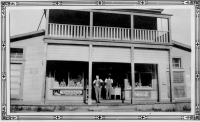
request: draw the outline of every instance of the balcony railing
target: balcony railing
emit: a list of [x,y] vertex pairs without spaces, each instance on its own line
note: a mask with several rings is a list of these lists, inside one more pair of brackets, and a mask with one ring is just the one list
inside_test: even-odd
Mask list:
[[[89,39],[90,37],[90,26],[80,25],[59,24],[57,24],[49,23],[49,30],[48,32],[49,36],[56,37],[78,38],[84,38]],[[97,26],[93,26],[92,29],[92,38],[94,39],[98,39],[117,40],[131,40],[131,28],[127,28],[109,27]],[[153,42],[164,43],[169,43],[169,32],[167,31],[146,30],[144,30],[146,29],[133,29],[133,41]]]

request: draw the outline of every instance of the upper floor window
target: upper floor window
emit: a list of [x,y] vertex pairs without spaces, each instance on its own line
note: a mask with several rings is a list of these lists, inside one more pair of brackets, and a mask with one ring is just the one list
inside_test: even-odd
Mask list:
[[10,48],[10,57],[13,59],[23,59],[23,48]]
[[174,58],[172,59],[173,67],[174,68],[181,68],[181,58]]

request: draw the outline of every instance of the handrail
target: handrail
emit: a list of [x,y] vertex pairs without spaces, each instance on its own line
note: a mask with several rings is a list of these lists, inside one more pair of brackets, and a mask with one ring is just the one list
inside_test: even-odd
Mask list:
[[[92,26],[92,38],[95,39],[117,40],[139,41],[149,42],[168,43],[169,43],[169,32],[167,31],[150,30],[144,29],[133,29],[132,34],[131,33],[131,28],[112,27],[96,26]],[[90,26],[86,25],[81,25],[63,24],[49,23],[49,28],[48,32],[49,36],[63,37],[72,38],[90,38]],[[131,35],[133,36],[133,40],[131,40]]]

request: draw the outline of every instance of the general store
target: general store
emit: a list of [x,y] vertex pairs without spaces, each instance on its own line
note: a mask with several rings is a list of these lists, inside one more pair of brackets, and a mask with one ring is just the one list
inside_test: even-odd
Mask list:
[[[170,102],[184,100],[190,100],[191,82],[191,50],[190,46],[172,40],[171,35],[171,15],[163,14],[161,9],[155,9],[141,10],[137,9],[125,10],[72,10],[50,9],[46,11],[46,29],[20,35],[10,37],[11,45],[10,51],[11,63],[11,75],[10,79],[11,89],[11,103],[18,101],[26,103],[42,103],[47,104],[65,102],[82,102],[91,105],[95,101],[94,90],[92,83],[96,75],[99,75],[102,80],[105,80],[110,73],[113,81],[112,99],[119,102],[124,101],[134,104],[138,101]],[[105,100],[105,88],[102,88],[102,100]]]

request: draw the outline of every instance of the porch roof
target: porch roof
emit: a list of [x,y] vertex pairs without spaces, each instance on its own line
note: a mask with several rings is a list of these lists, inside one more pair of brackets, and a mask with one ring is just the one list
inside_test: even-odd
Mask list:
[[45,35],[45,30],[37,30],[39,31],[34,31],[26,33],[15,35],[10,37],[10,42],[13,42],[22,40],[30,38],[35,38],[33,37],[41,36]]

